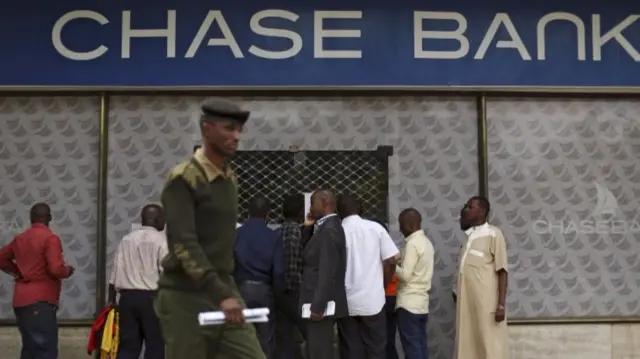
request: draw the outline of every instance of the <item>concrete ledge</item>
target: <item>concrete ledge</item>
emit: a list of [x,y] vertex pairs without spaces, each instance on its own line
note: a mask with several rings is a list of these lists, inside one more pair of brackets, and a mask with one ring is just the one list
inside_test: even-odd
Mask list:
[[563,324],[511,326],[509,330],[510,342],[510,359],[640,359],[640,324],[622,324]]
[[[77,328],[61,327],[59,330],[59,359],[85,359],[92,358],[86,354],[86,349],[90,328]],[[1,358],[20,358],[21,344],[21,339],[17,328],[13,327],[0,327],[0,348],[2,348]]]
[[[510,336],[510,359],[640,359],[640,324],[558,324],[543,325],[525,325],[511,326],[509,330]],[[89,328],[74,328],[62,327],[60,331],[60,359],[87,359],[86,346],[89,332]],[[17,329],[12,327],[0,327],[0,348],[2,348],[2,358],[20,358],[21,341]]]

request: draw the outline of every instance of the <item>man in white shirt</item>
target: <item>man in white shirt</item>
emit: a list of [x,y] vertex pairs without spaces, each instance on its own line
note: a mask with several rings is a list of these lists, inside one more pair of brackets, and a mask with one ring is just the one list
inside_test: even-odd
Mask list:
[[428,359],[427,334],[426,330],[429,308],[429,292],[433,275],[434,259],[434,247],[421,228],[421,215],[417,210],[410,208],[401,212],[399,219],[400,229],[404,236],[406,242],[401,264],[396,267],[396,275],[398,279],[397,302],[397,316],[398,330],[406,359]]
[[144,207],[141,214],[141,227],[124,236],[117,249],[111,275],[109,289],[109,302],[113,304],[116,299],[116,292],[120,296],[118,302],[120,325],[120,341],[117,359],[139,359],[144,342],[145,350],[145,359],[164,359],[164,343],[158,319],[153,308],[153,300],[161,270],[161,261],[168,252],[166,237],[163,232],[165,225],[162,207],[151,204]]
[[395,263],[395,258],[398,253],[397,248],[385,229],[378,223],[364,219],[359,216],[360,208],[356,198],[350,195],[343,195],[338,201],[338,213],[342,219],[342,225],[346,236],[347,254],[347,266],[345,280],[349,316],[338,320],[341,358],[348,359],[386,359],[386,314],[383,309],[385,304],[385,274],[388,281],[393,274]]

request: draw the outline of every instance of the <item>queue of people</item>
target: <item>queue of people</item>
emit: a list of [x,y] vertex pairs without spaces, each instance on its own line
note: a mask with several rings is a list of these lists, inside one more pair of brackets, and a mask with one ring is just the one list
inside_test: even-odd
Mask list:
[[[277,358],[286,359],[300,356],[295,333],[303,340],[307,359],[334,359],[334,334],[337,330],[339,351],[341,359],[397,359],[395,344],[396,328],[407,359],[428,359],[429,295],[434,268],[435,249],[422,227],[422,215],[413,207],[402,211],[397,219],[405,242],[401,253],[382,224],[362,217],[357,197],[347,194],[337,196],[328,188],[317,189],[311,197],[310,213],[305,214],[303,195],[289,195],[282,204],[283,222],[278,230],[270,229],[266,221],[272,207],[268,198],[258,194],[249,202],[249,220],[238,226],[237,181],[226,160],[237,150],[239,137],[250,114],[227,100],[213,99],[204,102],[199,119],[203,143],[193,156],[170,171],[162,192],[162,205],[146,205],[141,212],[142,227],[125,236],[118,246],[110,279],[109,301],[119,305],[121,329],[118,358],[138,358],[144,346],[145,359]],[[506,359],[506,325],[507,259],[505,239],[499,229],[486,223],[490,208],[487,198],[473,196],[461,211],[460,226],[469,238],[461,248],[456,293],[456,354],[459,359]],[[14,308],[23,343],[22,359],[57,359],[57,310],[62,280],[71,276],[75,269],[64,263],[60,239],[48,228],[52,218],[49,206],[40,202],[31,208],[31,227],[0,250],[0,269],[15,277]],[[246,324],[243,314],[244,307],[267,307],[272,309],[268,323]],[[197,320],[199,312],[223,311],[226,324],[201,327]]]

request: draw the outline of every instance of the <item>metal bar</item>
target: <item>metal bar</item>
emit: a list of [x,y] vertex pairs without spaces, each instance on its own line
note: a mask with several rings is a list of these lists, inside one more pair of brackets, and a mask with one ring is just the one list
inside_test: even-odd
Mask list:
[[640,98],[640,86],[634,87],[538,87],[516,86],[453,86],[449,87],[435,86],[251,86],[243,87],[239,86],[201,87],[177,86],[144,87],[124,86],[60,86],[56,87],[42,86],[0,86],[0,96],[32,96],[41,95],[72,96],[108,93],[112,95],[153,95],[158,96],[183,95],[254,96],[266,96],[270,97],[291,96],[299,97],[312,96],[328,96],[332,97],[343,96],[405,96],[409,95],[424,96],[475,96],[481,94],[485,94],[493,96],[518,97],[524,96],[539,97],[564,97],[577,98],[610,97],[614,98],[625,97]]
[[107,188],[108,174],[109,128],[109,94],[103,93],[100,98],[100,115],[99,119],[100,123],[99,130],[99,155],[98,194],[97,223],[96,278],[96,314],[104,307],[106,298],[105,293],[107,284],[106,273],[107,230],[107,205],[108,197]]
[[[93,323],[93,319],[58,319],[58,327],[91,327]],[[16,319],[0,319],[0,327],[13,327],[17,326]]]
[[508,320],[509,325],[550,325],[573,324],[619,324],[623,323],[630,324],[640,324],[640,316],[630,316],[626,317],[614,316],[603,317],[595,316],[587,316],[583,317],[549,317],[527,318],[516,318]]
[[486,96],[483,94],[476,97],[477,115],[477,142],[478,164],[478,183],[479,195],[488,197],[488,166],[487,143],[487,113]]
[[389,167],[389,159],[394,153],[394,147],[390,145],[380,145],[375,150],[378,163],[380,170],[381,177],[378,184],[380,193],[384,194],[385,200],[385,208],[384,217],[379,219],[388,225],[391,222],[390,214],[389,185],[389,174],[390,176]]

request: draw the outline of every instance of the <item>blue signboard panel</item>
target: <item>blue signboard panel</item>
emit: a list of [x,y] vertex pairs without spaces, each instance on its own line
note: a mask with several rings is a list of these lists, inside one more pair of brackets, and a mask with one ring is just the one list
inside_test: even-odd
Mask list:
[[430,1],[408,0],[276,0],[210,1],[198,0],[67,1],[23,0],[0,4],[0,42],[3,54],[0,69],[0,86],[359,86],[640,86],[640,2],[626,0],[595,1],[555,0],[528,1],[486,0],[444,0]]

